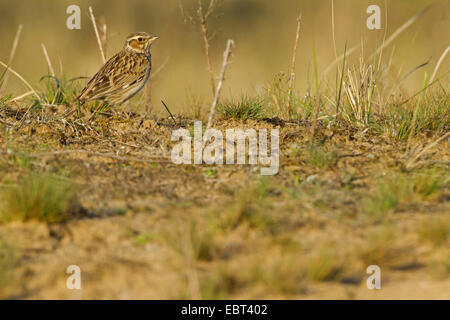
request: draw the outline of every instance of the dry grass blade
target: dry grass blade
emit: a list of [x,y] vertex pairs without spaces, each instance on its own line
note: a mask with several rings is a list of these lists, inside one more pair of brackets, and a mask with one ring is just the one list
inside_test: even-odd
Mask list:
[[313,144],[316,133],[317,127],[318,116],[320,112],[321,100],[321,93],[319,88],[319,90],[317,100],[314,110],[314,115],[311,133],[311,139],[310,143]]
[[338,57],[326,68],[322,75],[322,78],[326,78],[324,77],[341,61],[346,57],[355,52],[360,46],[360,44],[357,44]]
[[291,116],[292,112],[291,107],[292,109],[292,102],[293,86],[295,78],[295,70],[297,51],[300,33],[301,23],[301,18],[302,18],[301,14],[300,14],[297,19],[297,25],[295,41],[293,51],[289,77],[288,94],[288,109],[289,119]]
[[428,145],[421,150],[420,149],[413,153],[407,161],[406,163],[406,167],[407,169],[411,169],[415,167],[417,165],[417,161],[427,152],[433,148],[440,142],[450,137],[450,132],[447,132],[447,133]]
[[415,67],[405,75],[403,79],[400,81],[403,81],[416,71],[428,65],[431,59],[431,56],[429,60]]
[[429,60],[415,67],[405,75],[391,91],[389,95],[390,98],[393,94],[395,92],[400,88],[405,80],[412,74],[416,71],[428,65],[431,59],[431,57]]
[[336,60],[338,59],[337,55],[337,51],[335,35],[335,22],[334,5],[334,0],[332,0],[332,32],[333,42],[334,52]]
[[96,37],[103,63],[103,64],[106,63],[106,58],[102,44],[102,41],[99,34],[95,18],[93,11],[91,6],[89,6],[89,10],[90,18],[92,22]]
[[174,117],[170,110],[166,104],[162,99],[161,101],[166,110],[169,114],[174,123],[175,125],[176,123],[175,119]]
[[405,100],[397,104],[396,107],[402,106],[410,101],[420,94],[421,94],[440,81],[446,77],[447,77],[450,72],[450,70],[446,72],[440,77],[427,85],[422,89],[411,96]]
[[41,42],[41,46],[49,68],[50,73],[52,77],[56,77],[55,72],[54,70],[50,59],[46,48],[44,44],[42,43]]
[[368,125],[370,112],[371,99],[372,99],[375,86],[374,65],[366,65],[361,58],[359,68],[348,69],[344,88],[347,96],[350,107],[350,112],[345,112],[344,114],[350,123],[353,118],[360,125],[364,126]]
[[448,47],[447,47],[443,54],[441,56],[435,68],[431,78],[430,79],[430,83],[432,83],[443,61],[450,50],[450,46]]
[[7,70],[13,74],[23,82],[33,93],[38,99],[40,102],[41,100],[41,98],[30,84],[19,74],[14,70],[7,65],[1,61],[0,60],[0,65],[7,69]]
[[[8,66],[10,66],[12,64],[16,51],[20,37],[23,26],[21,23],[18,27],[17,32],[14,39],[10,54],[8,62]],[[2,87],[3,87],[4,85],[5,87],[9,77],[9,73],[7,71],[6,73],[2,83],[0,83],[0,91],[2,91]]]
[[215,110],[219,100],[221,91],[225,78],[225,74],[229,61],[232,51],[233,46],[234,48],[234,41],[230,39],[227,42],[226,49],[224,53],[222,66],[219,80],[211,107],[207,125],[207,130],[211,127],[213,119],[215,112]]
[[105,57],[107,56],[107,26],[105,22],[102,27],[101,42],[102,40],[102,47],[104,51]]
[[341,99],[342,95],[342,91],[344,79],[345,73],[344,75],[345,70],[346,60],[347,42],[345,45],[344,52],[344,57],[341,74],[340,73],[340,78],[338,94],[336,104],[336,118],[339,118],[340,108]]
[[9,102],[18,101],[34,93],[34,91],[29,91],[25,93],[13,98],[7,102]]
[[402,33],[412,25],[421,17],[431,8],[431,5],[430,5],[416,15],[411,18],[406,22],[398,28],[396,30],[373,54],[369,57],[369,60],[373,59],[374,55],[375,56],[392,42]]
[[[383,45],[386,41],[388,26],[388,9],[387,0],[385,0],[385,23],[383,40]],[[384,53],[384,49],[381,49],[379,56],[378,61],[377,71],[380,71],[383,54]],[[374,56],[376,56],[375,54]]]

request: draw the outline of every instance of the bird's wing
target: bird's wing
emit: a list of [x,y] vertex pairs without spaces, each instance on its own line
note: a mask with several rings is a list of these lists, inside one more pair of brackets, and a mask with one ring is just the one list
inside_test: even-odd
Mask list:
[[148,71],[144,64],[148,60],[144,59],[126,59],[126,56],[120,52],[108,60],[105,64],[88,83],[79,96],[80,101],[100,100],[104,99],[113,94],[125,89],[142,80]]

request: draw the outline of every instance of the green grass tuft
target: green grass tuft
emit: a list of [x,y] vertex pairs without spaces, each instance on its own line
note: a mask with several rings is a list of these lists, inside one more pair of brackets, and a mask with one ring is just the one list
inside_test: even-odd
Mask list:
[[381,226],[365,235],[365,242],[358,248],[355,251],[358,257],[364,266],[374,265],[378,265],[381,267],[390,267],[396,265],[398,262],[398,254],[394,245],[398,235],[395,233],[394,229],[388,226]]
[[72,183],[60,177],[54,175],[38,173],[34,173],[24,177],[17,182],[19,183],[5,186],[0,193],[1,204],[0,207],[0,222],[7,222],[15,220],[24,221],[34,219],[47,222],[58,222],[66,220],[70,214],[70,210],[76,205],[76,191]]
[[411,185],[408,182],[403,175],[392,175],[387,175],[379,179],[376,183],[376,191],[363,201],[364,208],[367,212],[375,214],[383,214],[388,212],[397,208],[407,196],[411,195],[412,189]]
[[446,185],[445,170],[436,167],[429,169],[423,169],[408,173],[400,172],[391,172],[382,177],[379,177],[375,184],[375,191],[370,195],[363,199],[363,208],[368,212],[376,215],[383,214],[391,211],[395,211],[399,206],[408,202],[419,202],[425,200],[431,200],[439,195],[440,190]]
[[269,180],[261,179],[260,181],[250,184],[236,192],[235,200],[223,211],[220,226],[225,230],[232,230],[242,225],[246,225],[250,228],[261,230],[267,230],[273,233],[278,229],[279,224],[283,222],[282,215],[278,215],[271,210],[273,204],[267,199],[273,190]]
[[[0,112],[2,107],[3,108],[5,104],[11,97],[10,95],[1,95],[0,93]],[[1,74],[0,75],[0,89],[2,88],[4,80],[4,76],[5,76],[7,70],[6,70]]]
[[[426,99],[422,99],[419,101],[414,101],[408,105],[404,105],[391,109],[388,115],[387,125],[385,128],[390,131],[392,136],[399,140],[406,140],[410,135],[415,136],[422,134],[427,131],[441,133],[449,129],[450,119],[449,94],[439,95],[432,94]],[[415,110],[418,113],[414,119],[414,114]],[[416,104],[421,104],[416,107]]]
[[300,147],[294,147],[293,152],[294,157],[297,157],[308,165],[315,167],[323,168],[335,166],[341,157],[338,150],[334,145],[329,147],[322,144],[310,144]]
[[343,273],[344,269],[344,265],[342,260],[335,251],[332,247],[325,246],[325,247],[320,248],[309,257],[305,266],[307,277],[312,281],[322,282],[323,281],[333,281],[338,280]]
[[264,99],[258,97],[254,97],[244,96],[238,101],[233,101],[233,100],[221,103],[218,107],[218,111],[221,116],[226,119],[242,120],[246,120],[250,119],[257,120],[265,117],[265,104]]

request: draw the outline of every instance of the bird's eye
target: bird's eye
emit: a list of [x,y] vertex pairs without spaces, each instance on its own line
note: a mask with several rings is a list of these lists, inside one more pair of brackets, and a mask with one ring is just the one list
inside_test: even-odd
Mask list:
[[142,42],[143,38],[141,37],[139,37],[138,40],[140,42]]

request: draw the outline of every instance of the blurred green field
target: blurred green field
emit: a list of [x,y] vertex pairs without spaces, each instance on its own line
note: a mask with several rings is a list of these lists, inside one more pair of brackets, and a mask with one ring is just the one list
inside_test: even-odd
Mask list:
[[[0,60],[7,62],[17,26],[23,24],[22,35],[12,67],[31,83],[36,84],[43,75],[48,74],[48,68],[40,44],[45,44],[57,74],[68,78],[93,75],[102,64],[87,7],[92,4],[98,23],[106,22],[108,31],[108,57],[120,50],[127,35],[135,31],[148,31],[162,37],[152,50],[155,70],[167,60],[167,65],[154,81],[152,94],[156,112],[164,112],[158,100],[163,99],[177,112],[185,109],[189,99],[195,98],[209,103],[210,95],[209,78],[206,67],[200,28],[196,15],[197,0],[141,1],[39,1],[25,0],[18,2],[0,0]],[[316,48],[319,75],[335,60],[332,36],[330,0],[279,1],[261,0],[221,0],[217,9],[210,18],[211,50],[214,70],[218,75],[226,39],[235,39],[236,49],[224,89],[224,95],[235,96],[244,92],[251,94],[261,91],[280,71],[287,72],[290,64],[295,33],[297,15],[300,11],[303,16],[298,53],[296,87],[297,95],[303,96],[307,89],[314,86],[313,42]],[[448,45],[450,31],[450,2],[427,0],[364,1],[358,0],[335,0],[335,35],[338,55],[342,54],[346,41],[349,48],[363,41],[365,57],[373,52],[378,39],[379,43],[405,22],[428,5],[433,4],[429,11],[396,39],[385,51],[386,56],[393,54],[393,65],[400,75],[405,75],[412,69],[431,58],[430,64],[422,70],[431,73],[439,57]],[[379,4],[383,11],[382,30],[371,31],[366,28],[366,8],[372,4]],[[81,30],[67,30],[66,25],[66,7],[71,4],[78,4],[82,10]],[[411,95],[421,87],[423,82],[423,72],[415,72],[403,84]],[[24,86],[12,76],[6,91],[16,95],[24,92]],[[349,64],[357,63],[361,53],[360,49],[349,57]],[[448,70],[450,65],[447,58],[440,70]],[[334,83],[335,71],[329,74],[330,81]]]

